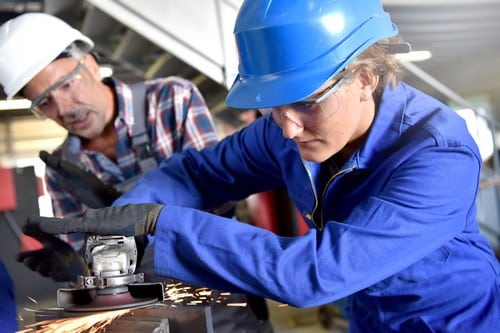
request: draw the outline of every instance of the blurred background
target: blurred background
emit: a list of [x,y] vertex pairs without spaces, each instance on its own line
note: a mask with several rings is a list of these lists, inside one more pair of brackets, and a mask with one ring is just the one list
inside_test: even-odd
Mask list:
[[[25,12],[47,12],[58,16],[94,40],[101,59],[102,72],[130,83],[152,78],[172,75],[181,76],[194,82],[204,96],[222,134],[227,134],[247,123],[238,112],[225,106],[224,97],[236,74],[237,60],[232,33],[233,25],[241,0],[21,0],[0,0],[0,23]],[[499,199],[498,187],[500,183],[498,155],[500,107],[500,42],[500,0],[384,0],[384,7],[398,27],[402,38],[411,44],[413,51],[408,58],[400,58],[405,72],[404,81],[428,93],[453,107],[466,121],[480,148],[484,163],[478,202],[481,230],[498,252],[500,238]],[[27,308],[40,306],[34,302],[48,294],[55,295],[56,285],[48,280],[39,277],[12,259],[19,250],[30,246],[19,231],[27,214],[51,215],[50,199],[44,194],[43,174],[45,165],[37,158],[39,150],[53,150],[65,138],[65,131],[50,121],[41,121],[28,112],[29,103],[21,99],[7,102],[0,88],[0,241],[1,256],[15,280],[21,315],[30,316]]]

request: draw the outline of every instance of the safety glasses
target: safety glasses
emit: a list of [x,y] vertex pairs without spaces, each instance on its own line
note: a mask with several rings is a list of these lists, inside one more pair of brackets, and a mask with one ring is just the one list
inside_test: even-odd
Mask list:
[[[317,104],[318,105],[326,101],[327,99],[338,91],[352,75],[352,72],[346,72],[342,77],[330,85],[322,91],[312,95],[312,96],[303,100],[287,105],[287,110],[293,110],[299,113],[305,112],[310,114]],[[272,108],[259,108],[259,111],[265,116],[269,116],[273,114],[279,113],[279,116],[282,117],[284,112],[281,107],[274,107]],[[340,105],[339,102],[336,108],[337,110]]]
[[347,72],[341,79],[335,82],[328,87],[326,89],[319,93],[317,97],[311,97],[295,103],[293,104],[311,105],[318,104],[322,102],[328,98],[330,96],[338,91],[344,84],[350,76],[352,72]]
[[58,110],[52,99],[51,94],[56,91],[60,91],[65,94],[69,95],[73,95],[80,87],[79,81],[81,80],[80,72],[84,65],[85,57],[82,57],[78,62],[77,66],[70,72],[60,78],[45,91],[33,100],[29,109],[33,114],[42,119],[52,116]]

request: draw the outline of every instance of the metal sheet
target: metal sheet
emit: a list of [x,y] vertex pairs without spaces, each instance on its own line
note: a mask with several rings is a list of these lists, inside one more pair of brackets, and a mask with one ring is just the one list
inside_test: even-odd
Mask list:
[[[105,333],[152,332],[161,325],[163,320],[168,318],[169,333],[213,333],[212,317],[210,308],[205,306],[172,307],[161,304],[157,304],[142,308],[133,309],[106,326]],[[67,318],[80,318],[79,314],[67,312],[62,309],[59,308],[55,309],[43,309],[38,311],[37,316],[37,322]],[[44,326],[39,326],[40,330]]]

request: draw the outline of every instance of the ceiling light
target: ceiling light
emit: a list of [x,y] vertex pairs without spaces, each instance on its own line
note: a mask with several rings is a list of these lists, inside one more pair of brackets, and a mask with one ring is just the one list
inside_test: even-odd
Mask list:
[[102,78],[109,77],[113,75],[113,68],[111,66],[101,65],[99,68],[100,74]]
[[424,51],[412,51],[408,53],[404,53],[396,54],[395,56],[399,61],[406,62],[419,62],[427,60],[431,58],[432,57],[432,53],[431,52],[427,50],[422,50]]

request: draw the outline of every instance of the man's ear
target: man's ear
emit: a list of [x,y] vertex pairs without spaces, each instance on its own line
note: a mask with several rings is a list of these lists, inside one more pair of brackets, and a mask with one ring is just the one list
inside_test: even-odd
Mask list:
[[359,75],[359,80],[361,84],[361,100],[366,100],[372,98],[373,93],[376,89],[378,85],[379,81],[379,76],[374,74],[375,73],[364,71],[362,71]]
[[102,78],[100,72],[100,70],[99,65],[93,55],[89,53],[85,55],[85,66],[96,80],[100,81]]

